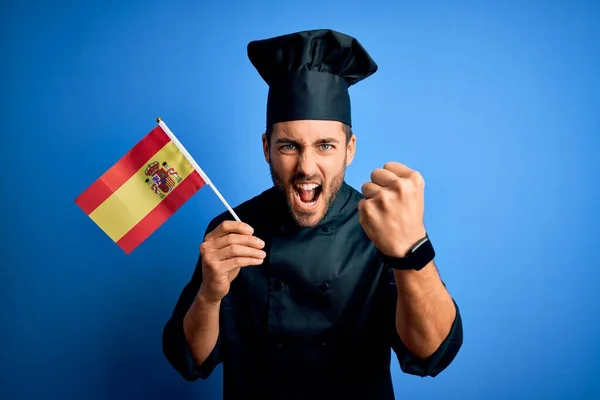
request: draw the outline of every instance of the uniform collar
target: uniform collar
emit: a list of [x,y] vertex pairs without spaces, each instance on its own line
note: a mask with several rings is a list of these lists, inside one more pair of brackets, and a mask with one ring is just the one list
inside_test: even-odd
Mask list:
[[334,221],[342,212],[350,197],[351,189],[349,185],[344,181],[343,181],[341,186],[332,204],[326,214],[324,219],[320,223],[320,225],[328,224]]

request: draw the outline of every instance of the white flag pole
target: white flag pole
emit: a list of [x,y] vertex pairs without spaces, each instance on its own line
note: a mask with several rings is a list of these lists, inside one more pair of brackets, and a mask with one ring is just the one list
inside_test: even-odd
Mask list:
[[156,119],[158,123],[164,131],[188,160],[192,165],[205,182],[205,183],[209,185],[228,210],[237,221],[241,222],[240,218],[237,215],[221,194],[217,189],[203,170],[199,166],[194,159],[171,131],[160,117]]

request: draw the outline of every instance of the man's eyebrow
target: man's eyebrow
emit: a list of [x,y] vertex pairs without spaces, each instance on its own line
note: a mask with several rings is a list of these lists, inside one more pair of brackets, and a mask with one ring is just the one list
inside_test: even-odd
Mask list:
[[[276,143],[289,144],[299,145],[302,144],[298,141],[290,138],[283,137],[278,139],[277,138]],[[326,137],[328,138],[323,138],[316,141],[314,144],[339,143],[339,140],[335,138],[331,137]]]
[[276,143],[287,144],[292,144],[299,145],[300,143],[296,140],[284,137],[276,139]]
[[327,137],[327,138],[320,139],[315,142],[315,144],[336,143],[339,143],[339,140],[335,138],[331,137]]

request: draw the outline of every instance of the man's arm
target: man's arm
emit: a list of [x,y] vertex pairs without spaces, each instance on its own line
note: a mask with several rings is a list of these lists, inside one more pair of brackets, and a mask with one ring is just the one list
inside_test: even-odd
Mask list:
[[221,300],[229,292],[231,281],[237,277],[241,268],[262,264],[266,253],[260,250],[264,245],[263,241],[252,235],[253,229],[246,224],[236,221],[224,220],[218,225],[218,217],[210,223],[200,248],[201,253],[192,278],[181,294],[174,311],[163,332],[163,352],[173,367],[187,380],[206,379],[222,360],[222,356],[219,325]]
[[219,336],[219,321],[220,301],[209,301],[204,295],[202,285],[197,296],[187,312],[183,320],[183,326],[184,334],[195,363],[199,365],[203,364],[209,356],[215,347]]
[[433,261],[419,271],[413,270],[394,270],[397,292],[396,319],[396,328],[399,336],[406,348],[416,357],[425,359],[431,356],[448,336],[456,316],[457,311],[454,302],[441,280]]
[[[218,338],[219,333],[218,326],[218,307],[207,307],[200,297],[200,288],[203,283],[201,258],[199,258],[192,277],[182,291],[171,316],[164,327],[162,344],[165,357],[173,367],[185,380],[192,381],[200,378],[206,380],[221,360],[220,344]],[[216,320],[217,329],[213,328]]]
[[[462,342],[462,325],[458,308],[444,286],[438,274],[434,262],[430,263],[419,271],[394,271],[393,283],[396,288],[395,332],[399,337],[401,344],[394,339],[398,354],[410,364],[414,361],[427,367],[422,367],[434,374],[450,361],[458,351]],[[382,254],[389,257],[405,257],[415,243],[426,235],[424,223],[424,191],[425,183],[421,174],[400,163],[390,162],[372,172],[370,181],[362,185],[363,198],[358,202],[359,221],[366,234]]]

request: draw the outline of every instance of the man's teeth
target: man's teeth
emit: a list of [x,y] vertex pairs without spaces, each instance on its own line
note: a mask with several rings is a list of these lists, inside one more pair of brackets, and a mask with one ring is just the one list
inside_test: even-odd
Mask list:
[[303,190],[311,190],[315,189],[321,185],[315,184],[296,184],[296,187]]

